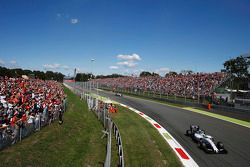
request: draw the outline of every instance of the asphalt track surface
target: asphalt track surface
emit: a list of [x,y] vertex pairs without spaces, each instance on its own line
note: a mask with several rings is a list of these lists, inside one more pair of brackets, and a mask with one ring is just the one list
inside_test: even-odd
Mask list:
[[[172,107],[155,102],[147,100],[135,98],[128,96],[119,97],[115,96],[113,92],[105,92],[103,91],[98,94],[109,98],[132,107],[146,114],[162,125],[166,130],[170,132],[173,137],[181,144],[197,163],[200,167],[229,167],[234,166],[243,167],[250,166],[250,129],[245,127],[221,120],[178,108]],[[198,148],[196,143],[194,143],[190,137],[185,136],[185,132],[191,124],[195,124],[200,126],[208,134],[214,137],[216,141],[221,141],[224,145],[228,152],[228,154],[208,154]]]

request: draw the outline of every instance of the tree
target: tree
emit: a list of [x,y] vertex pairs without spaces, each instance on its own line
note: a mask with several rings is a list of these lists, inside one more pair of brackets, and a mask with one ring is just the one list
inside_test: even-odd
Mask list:
[[33,71],[33,72],[30,70],[24,70],[20,68],[12,69],[10,69],[3,67],[0,66],[0,76],[15,77],[22,77],[22,75],[26,75],[30,77],[31,78],[33,78],[45,80],[45,79],[50,80],[56,80],[62,83],[64,76],[63,74],[58,72],[48,71],[45,73],[42,71]]
[[35,77],[36,78],[40,79],[45,80],[45,73],[42,71],[35,71],[34,69],[33,73]]
[[92,74],[88,73],[77,73],[76,76],[75,80],[78,81],[85,82],[89,80],[92,76]]
[[144,77],[151,76],[153,75],[151,73],[146,71],[142,71],[140,74],[140,77]]
[[27,76],[32,74],[34,73],[30,70],[23,70],[23,75],[27,75]]
[[[247,87],[246,84],[247,86],[248,69],[249,65],[246,58],[239,56],[239,57],[225,61],[223,65],[224,65],[225,71],[231,74],[231,80],[233,80],[233,85],[235,85],[238,91],[240,88],[244,88],[243,89]],[[231,85],[230,88],[231,88],[235,87]]]
[[165,74],[165,78],[166,77],[173,75],[177,75],[177,72],[173,71],[168,72],[170,73]]
[[113,74],[111,75],[98,75],[94,78],[98,79],[109,78],[114,78],[125,77],[123,75],[117,74]]
[[0,76],[6,76],[10,77],[11,75],[11,74],[10,70],[4,67],[0,67]]
[[224,68],[225,68],[227,72],[231,73],[233,75],[238,78],[246,78],[248,75],[248,70],[247,70],[249,65],[248,64],[247,59],[242,57],[242,56],[238,57],[236,59],[232,59],[228,60],[224,63]]
[[160,75],[157,73],[153,72],[151,75],[151,76],[155,76],[159,77]]
[[186,75],[191,74],[193,74],[193,71],[191,70],[181,70],[180,74]]
[[54,73],[51,71],[46,71],[45,76],[46,81],[47,80],[51,80],[56,79],[54,77]]

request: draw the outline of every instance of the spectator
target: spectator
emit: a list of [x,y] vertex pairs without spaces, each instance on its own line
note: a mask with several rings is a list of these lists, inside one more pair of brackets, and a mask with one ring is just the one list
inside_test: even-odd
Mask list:
[[21,124],[27,121],[29,125],[35,123],[35,128],[39,128],[40,118],[44,121],[45,117],[52,113],[55,106],[64,106],[63,101],[65,97],[62,85],[55,81],[45,81],[37,79],[10,78],[6,77],[0,77],[0,124],[6,125],[11,124],[12,128],[16,127],[17,122],[21,122]]
[[93,82],[97,82],[101,85],[113,89],[121,88],[127,90],[129,89],[135,91],[151,91],[155,93],[159,93],[163,94],[179,96],[185,96],[190,98],[194,98],[198,96],[198,94],[202,96],[209,96],[215,87],[223,82],[227,76],[225,73],[215,72],[217,73],[202,73],[182,75],[183,74],[173,75],[169,75],[165,77],[154,76],[144,77],[127,77],[113,78],[97,79]]

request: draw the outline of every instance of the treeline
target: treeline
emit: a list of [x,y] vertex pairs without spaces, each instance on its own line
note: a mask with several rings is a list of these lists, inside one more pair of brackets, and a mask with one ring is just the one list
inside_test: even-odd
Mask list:
[[[157,73],[153,72],[152,73],[147,71],[142,71],[139,76],[142,77],[154,76],[158,77],[161,76]],[[171,75],[178,75],[178,74],[177,72],[173,71],[171,71],[167,73],[166,72],[165,77],[167,77]],[[185,74],[187,73],[187,72],[183,73],[185,72],[181,72],[180,74],[179,72],[180,75]],[[188,73],[189,74],[194,73],[191,71],[192,70],[188,71]]]
[[39,71],[33,70],[35,71],[28,70],[24,70],[20,68],[12,69],[10,69],[3,67],[0,66],[0,76],[14,77],[14,78],[18,77],[22,77],[22,75],[25,75],[31,78],[33,78],[45,80],[55,80],[61,82],[63,81],[64,75],[62,73],[50,71],[42,72],[44,71]]
[[226,72],[231,74],[231,77],[229,83],[228,82],[228,87],[232,89],[238,89],[236,90],[242,89],[244,90],[249,89],[248,84],[248,70],[250,62],[249,59],[246,58],[242,56],[241,56],[231,59],[228,60],[223,63]]
[[112,78],[125,77],[122,75],[118,74],[104,75],[100,75],[94,76],[93,74],[89,73],[77,73],[76,76],[75,80],[77,81],[84,82],[88,81],[90,79],[101,79],[108,78]]
[[159,76],[159,74],[152,72],[152,73],[147,71],[143,71],[140,73],[140,77],[144,77],[153,76]]
[[111,75],[97,75],[96,78],[97,79],[109,78],[113,78],[124,77],[124,75],[117,74],[113,74]]
[[94,78],[94,76],[92,74],[88,73],[77,73],[75,79],[75,81],[84,82],[88,81],[90,78]]
[[[95,76],[90,73],[77,73],[75,79],[77,81],[81,82],[85,82],[91,79],[98,79],[111,78],[126,77],[123,75],[119,74],[103,75],[99,75]],[[147,71],[142,71],[144,72],[141,72],[139,76],[141,77],[156,76],[161,76],[157,73],[153,72],[152,73]],[[173,71],[171,71],[164,76],[166,77],[170,75],[175,75],[179,74]],[[75,78],[70,78],[73,79]]]

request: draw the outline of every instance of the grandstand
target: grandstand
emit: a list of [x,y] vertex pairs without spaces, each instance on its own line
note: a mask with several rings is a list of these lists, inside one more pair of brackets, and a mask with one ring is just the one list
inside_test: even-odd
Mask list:
[[135,91],[150,91],[154,93],[160,93],[163,95],[169,95],[186,97],[191,98],[196,98],[200,95],[201,96],[210,96],[214,89],[219,85],[223,84],[230,77],[225,73],[216,73],[201,73],[184,75],[180,74],[176,75],[170,75],[166,77],[153,76],[147,77],[125,77],[115,78],[97,79],[93,81],[98,83],[102,86],[113,88],[133,89]]
[[133,94],[139,94],[143,95],[147,94],[155,97],[158,95],[159,98],[171,98],[175,100],[186,101],[205,104],[210,103],[217,105],[221,105],[243,109],[249,109],[249,100],[241,100],[244,99],[250,99],[248,91],[240,90],[239,91],[231,89],[231,81],[232,77],[230,74],[222,72],[216,72],[214,73],[201,73],[182,75],[184,74],[169,75],[165,77],[156,76],[138,77],[124,77],[112,78],[96,79],[92,82],[97,82],[101,88],[118,91],[125,92],[129,92]]
[[[13,136],[13,144],[19,139],[18,135],[22,133],[19,131],[20,127],[27,127],[35,131],[40,130],[40,126],[49,123],[58,115],[58,111],[64,110],[65,95],[62,84],[55,81],[45,81],[37,79],[0,77],[0,150],[8,145],[3,142],[3,135],[10,129]],[[25,134],[19,136],[20,138],[27,135]]]

